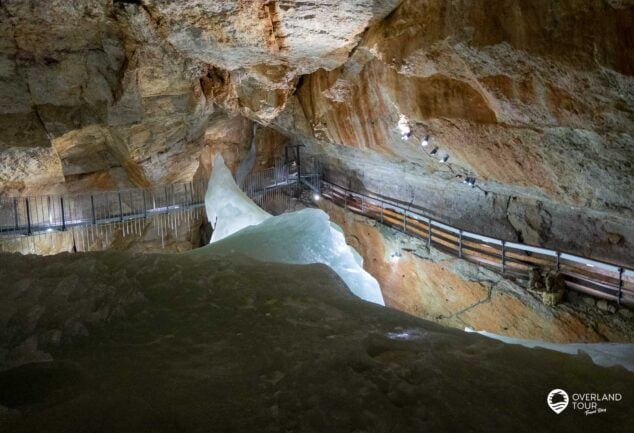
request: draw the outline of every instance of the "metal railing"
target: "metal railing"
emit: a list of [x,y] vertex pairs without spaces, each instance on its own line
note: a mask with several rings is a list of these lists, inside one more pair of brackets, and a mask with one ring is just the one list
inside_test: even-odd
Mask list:
[[[60,246],[48,248],[44,244],[55,244],[54,235],[59,234],[71,234],[73,249],[77,251],[91,251],[110,248],[110,242],[119,235],[142,238],[145,228],[144,220],[152,219],[161,248],[165,248],[165,241],[171,234],[178,238],[181,223],[204,219],[204,200],[208,179],[200,179],[195,181],[148,188],[73,194],[0,198],[0,251],[30,253],[43,251],[60,252]],[[276,215],[291,209],[293,203],[307,187],[318,191],[320,177],[319,173],[302,174],[300,180],[298,166],[292,162],[277,161],[275,167],[249,174],[242,183],[241,187],[259,206]],[[308,159],[304,164],[307,170],[313,170],[319,165]]]
[[[371,218],[411,236],[424,240],[430,245],[459,257],[494,269],[510,276],[526,277],[532,268],[555,270],[564,275],[566,284],[570,289],[632,307],[634,303],[634,271],[629,268],[553,250],[501,240],[462,230],[433,219],[424,213],[422,208],[412,203],[405,204],[397,200],[371,193],[362,194],[322,179],[317,161],[306,160],[301,173],[293,163],[276,163],[275,167],[252,173],[245,177],[242,188],[249,197],[262,208],[275,215],[288,211],[302,192],[308,189],[351,211]],[[202,218],[207,179],[145,189],[134,189],[70,195],[0,198],[0,239],[24,239],[32,235],[73,230],[83,227],[106,227],[119,224],[124,233],[137,230],[136,221],[158,216],[157,233],[163,239],[169,227],[176,229],[176,222],[184,213],[195,211]],[[98,237],[99,233],[93,232],[85,235],[88,239]],[[132,224],[132,230],[125,224]]]
[[362,194],[322,179],[322,196],[352,212],[368,217],[411,236],[424,240],[429,245],[456,256],[493,269],[506,275],[526,278],[532,268],[536,268],[559,271],[564,277],[566,286],[571,289],[595,297],[607,299],[634,308],[634,270],[625,267],[557,251],[497,239],[462,230],[435,220],[421,212],[419,207],[413,204],[404,204],[398,201],[371,193]]
[[314,192],[319,193],[321,176],[318,163],[313,160],[307,160],[302,163],[302,170],[299,171],[297,165],[280,161],[276,163],[274,167],[251,173],[244,178],[241,188],[256,204],[271,214],[276,215],[292,210],[297,200],[305,189],[309,189]]
[[182,210],[204,207],[205,179],[185,183],[180,183],[145,189],[132,189],[68,195],[58,195],[0,198],[0,236],[25,236],[48,232],[63,231],[75,227],[118,223]]

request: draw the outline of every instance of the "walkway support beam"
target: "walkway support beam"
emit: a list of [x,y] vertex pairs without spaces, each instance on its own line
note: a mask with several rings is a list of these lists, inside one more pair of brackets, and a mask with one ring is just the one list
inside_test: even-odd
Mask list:
[[619,274],[618,293],[618,297],[617,302],[620,307],[621,304],[622,295],[623,285],[623,278],[624,270],[621,266],[619,269]]
[[18,208],[18,199],[14,197],[13,201],[14,215],[14,219],[16,233],[19,229],[19,225]]
[[407,210],[404,210],[403,215],[403,232],[406,233],[407,221]]
[[459,257],[462,258],[462,238],[463,234],[462,230],[459,230],[459,242],[458,249]]

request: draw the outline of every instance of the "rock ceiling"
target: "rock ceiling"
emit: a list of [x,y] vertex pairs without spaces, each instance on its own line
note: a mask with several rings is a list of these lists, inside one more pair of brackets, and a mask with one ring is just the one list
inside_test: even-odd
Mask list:
[[[254,131],[261,141],[299,139],[328,160],[331,177],[344,173],[363,186],[409,199],[410,195],[466,228],[540,244],[559,243],[571,249],[615,257],[626,257],[634,239],[632,224],[634,194],[634,4],[631,0],[501,1],[493,9],[487,0],[347,0],[343,1],[203,0],[81,0],[3,0],[0,4],[0,192],[46,192],[152,184],[191,178],[208,158],[209,148],[235,148],[244,155],[253,136],[251,122],[266,125]],[[401,118],[406,118],[412,136],[404,140],[397,126]],[[466,176],[477,178],[476,189],[462,183]],[[428,148],[419,144],[427,134],[431,139]]]

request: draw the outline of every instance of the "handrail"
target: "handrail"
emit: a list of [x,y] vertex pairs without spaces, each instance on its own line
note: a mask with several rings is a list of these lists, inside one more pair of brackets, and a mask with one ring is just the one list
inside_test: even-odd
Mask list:
[[[275,190],[292,186],[307,187],[317,193],[325,186],[322,195],[336,203],[337,194],[346,208],[400,230],[409,235],[427,240],[428,244],[471,261],[501,270],[503,274],[525,275],[534,267],[555,269],[564,275],[569,288],[597,297],[601,297],[634,307],[634,270],[627,267],[559,251],[502,240],[466,231],[441,222],[421,212],[424,208],[384,196],[380,198],[354,191],[321,178],[320,173],[304,174],[299,179],[284,166],[249,174],[245,187],[247,194],[260,205],[287,203],[290,196]],[[59,196],[22,197],[0,198],[0,236],[31,235],[42,232],[60,231],[79,226],[90,226],[135,220],[154,215],[204,207],[205,178],[187,183],[174,184],[145,189],[132,189]]]
[[[208,179],[202,178],[190,182],[168,184],[147,188],[134,188],[86,193],[13,197],[0,197],[0,239],[4,237],[27,236],[42,233],[67,230],[76,227],[116,223],[145,218],[157,214],[203,207]],[[319,174],[311,173],[302,174],[300,180],[294,166],[285,162],[277,161],[275,167],[250,173],[245,179],[243,188],[248,195],[262,207],[272,204],[288,206],[289,195],[277,190],[298,185],[303,186],[319,185]],[[315,166],[314,161],[308,160],[304,163]]]
[[501,268],[503,274],[513,274],[525,276],[535,267],[556,270],[563,274],[568,287],[592,296],[613,300],[620,304],[634,306],[634,270],[623,266],[545,248],[511,242],[474,233],[443,223],[416,211],[423,208],[408,203],[407,208],[396,200],[384,197],[380,198],[357,192],[322,178],[323,190],[322,195],[336,204],[343,203],[343,207],[397,229],[411,236],[427,240],[427,243],[459,257],[499,270]]
[[[485,238],[489,241],[500,242],[504,241],[509,245],[511,244],[520,246],[525,249],[532,249],[536,252],[540,252],[545,254],[550,253],[556,254],[558,252],[563,255],[565,254],[583,259],[589,261],[617,268],[622,267],[631,270],[630,266],[609,262],[604,260],[580,256],[570,251],[562,249],[560,250],[552,250],[539,246],[494,238],[488,236],[470,232],[463,230],[463,233],[468,233],[475,237]],[[404,205],[410,206],[410,209],[416,209],[426,211],[426,209],[416,204],[411,204],[407,202],[371,192],[367,193],[360,193],[349,189],[336,183],[321,178],[321,182],[331,185],[351,193],[378,201],[405,210]],[[417,214],[427,218],[431,218],[434,225],[445,226],[451,230],[458,231],[462,229],[437,221],[437,217],[431,217],[427,214]]]
[[205,178],[189,182],[164,185],[148,188],[131,188],[120,190],[72,194],[0,198],[0,237],[30,235],[55,231],[64,231],[73,227],[84,226],[93,226],[135,220],[159,214],[198,208],[204,206]]

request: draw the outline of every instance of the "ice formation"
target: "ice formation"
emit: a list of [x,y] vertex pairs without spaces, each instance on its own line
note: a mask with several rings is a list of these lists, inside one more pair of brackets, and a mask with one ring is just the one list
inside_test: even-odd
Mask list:
[[261,209],[242,192],[235,183],[221,156],[215,156],[214,167],[205,200],[209,221],[215,228],[210,245],[205,248],[191,252],[195,254],[216,253],[224,254],[239,253],[260,261],[296,264],[322,263],[333,269],[356,296],[373,303],[385,305],[378,282],[364,270],[362,258],[354,249],[347,245],[341,229],[330,221],[326,213],[317,209],[306,209],[273,217]]
[[608,343],[582,343],[560,344],[534,340],[515,338],[496,334],[485,331],[475,331],[470,328],[466,328],[465,332],[476,332],[489,338],[498,340],[508,344],[512,344],[519,345],[530,348],[541,348],[574,355],[585,353],[592,359],[595,364],[606,367],[610,367],[616,365],[620,365],[634,373],[634,344]]
[[330,222],[327,214],[317,209],[305,209],[297,212],[283,214],[279,216],[270,218],[255,226],[248,227],[206,247],[193,252],[194,254],[207,253],[227,254],[238,253],[261,261],[296,264],[322,263],[327,265],[337,273],[355,295],[365,300],[384,305],[383,299],[378,282],[362,268],[362,259],[353,249],[346,244],[344,236],[338,227]]
[[213,168],[205,198],[205,204],[208,220],[214,229],[210,243],[218,241],[246,227],[258,224],[272,216],[254,203],[236,184],[231,173],[225,164],[222,156],[218,153],[213,159]]

